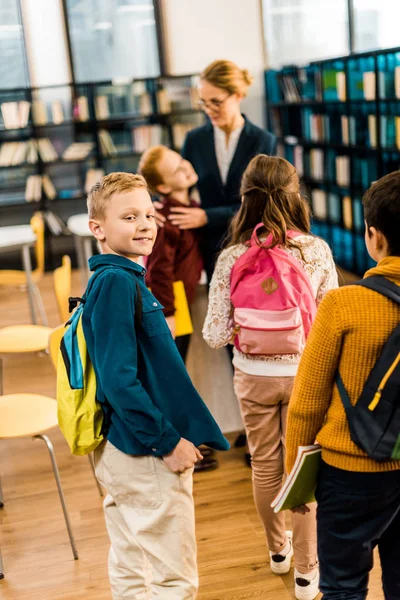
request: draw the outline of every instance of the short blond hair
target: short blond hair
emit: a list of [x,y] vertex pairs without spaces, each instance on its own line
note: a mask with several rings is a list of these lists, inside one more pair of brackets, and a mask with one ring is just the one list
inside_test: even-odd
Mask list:
[[144,177],[149,187],[154,193],[157,192],[157,186],[163,183],[163,179],[158,167],[159,164],[162,159],[165,152],[168,148],[163,145],[157,145],[146,150],[141,157],[138,169],[139,173]]
[[231,95],[236,93],[243,96],[247,95],[248,88],[253,82],[253,78],[250,74],[247,69],[240,69],[234,62],[226,60],[216,60],[206,67],[204,71],[200,74],[200,79],[204,80],[215,86],[227,91]]
[[107,204],[111,197],[115,194],[128,192],[137,189],[148,189],[145,179],[141,175],[122,172],[115,172],[101,178],[90,190],[87,197],[87,203],[88,215],[90,219],[98,219],[104,217]]

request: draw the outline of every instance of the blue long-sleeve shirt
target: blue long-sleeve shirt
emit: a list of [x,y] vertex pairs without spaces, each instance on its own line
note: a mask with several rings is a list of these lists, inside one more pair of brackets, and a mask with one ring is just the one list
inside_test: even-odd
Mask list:
[[[143,267],[122,256],[106,254],[93,257],[89,260],[90,269],[97,272],[86,301],[82,321],[89,354],[96,373],[98,399],[104,406],[109,421],[108,440],[120,450],[128,454],[162,456],[172,451],[182,436],[196,445],[205,444],[224,451],[230,447],[208,409],[193,386],[162,313],[162,306],[146,287]],[[142,319],[140,328],[135,331],[135,317],[136,281],[142,293]]]

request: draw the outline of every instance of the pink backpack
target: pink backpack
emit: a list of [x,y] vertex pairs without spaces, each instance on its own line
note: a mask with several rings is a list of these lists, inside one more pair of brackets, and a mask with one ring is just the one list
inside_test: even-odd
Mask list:
[[[236,348],[245,354],[268,355],[301,354],[316,312],[316,302],[309,278],[298,261],[282,248],[276,247],[267,249],[272,239],[271,235],[261,244],[258,239],[257,230],[264,225],[260,223],[254,230],[249,244],[249,248],[236,262],[231,270],[230,297],[234,309],[233,316],[235,337],[234,342]],[[288,230],[287,237],[294,238],[302,234]]]

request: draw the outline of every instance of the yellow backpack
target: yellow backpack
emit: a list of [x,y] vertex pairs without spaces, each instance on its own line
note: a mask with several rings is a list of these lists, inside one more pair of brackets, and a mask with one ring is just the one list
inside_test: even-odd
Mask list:
[[[104,417],[101,405],[96,398],[96,376],[89,355],[82,325],[82,319],[86,298],[97,275],[96,273],[91,279],[83,298],[70,298],[70,310],[80,302],[66,326],[66,330],[61,341],[58,357],[57,382],[58,423],[73,455],[84,455],[93,451],[102,441],[106,432],[103,429]],[[136,280],[135,323],[135,329],[140,328],[142,309],[142,299],[139,286]]]

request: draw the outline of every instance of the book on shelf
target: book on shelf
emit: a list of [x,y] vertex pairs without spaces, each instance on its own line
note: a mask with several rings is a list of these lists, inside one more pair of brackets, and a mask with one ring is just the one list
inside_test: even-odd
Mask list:
[[97,119],[102,120],[104,120],[108,118],[110,114],[109,109],[108,101],[108,97],[104,95],[99,95],[101,96],[96,96],[95,101],[95,111]]
[[63,152],[62,156],[63,160],[67,161],[82,160],[88,157],[94,146],[93,142],[74,142]]
[[303,147],[297,144],[294,148],[294,165],[297,171],[298,176],[301,178],[304,176],[303,152]]
[[165,89],[159,89],[156,94],[157,98],[158,112],[161,114],[167,114],[171,112],[171,101],[167,90]]
[[105,173],[103,169],[88,169],[86,174],[85,183],[85,193],[89,193],[91,189],[95,184],[99,182],[101,178],[105,175]]
[[315,493],[320,465],[321,459],[321,447],[317,444],[308,446],[299,446],[297,456],[294,465],[291,471],[288,475],[279,493],[270,505],[276,513],[280,511],[293,509],[310,503],[315,501]]
[[0,167],[5,167],[16,166],[21,164],[27,161],[28,154],[30,150],[30,145],[31,141],[27,142],[7,142],[3,143],[0,149]]
[[310,150],[310,161],[311,177],[315,179],[320,181],[324,179],[324,154],[323,150],[314,148]]
[[89,120],[89,110],[88,101],[87,97],[82,95],[82,96],[77,97],[76,104],[76,117],[78,121],[84,122],[88,120]]
[[46,174],[42,176],[42,184],[43,190],[48,200],[52,200],[56,198],[57,194],[56,188],[55,187],[52,181],[49,176]]
[[0,107],[5,129],[17,129],[24,128],[28,125],[31,104],[27,101],[21,101],[17,102],[8,102],[2,103]]
[[64,116],[63,107],[61,101],[57,100],[56,100],[54,101],[53,101],[51,106],[52,118],[54,124],[60,124],[64,122]]
[[196,125],[192,123],[174,123],[172,126],[173,140],[173,144],[176,149],[179,150],[182,148],[185,138],[188,132],[192,130]]
[[369,144],[371,148],[376,148],[377,146],[377,127],[376,115],[372,114],[368,114],[368,126]]
[[365,100],[376,100],[376,77],[374,71],[367,71],[363,73],[363,91]]
[[151,97],[149,93],[145,92],[139,96],[139,113],[144,116],[148,115],[152,113],[152,106]]
[[33,164],[37,163],[38,159],[38,155],[37,144],[36,140],[32,139],[27,142],[27,147],[28,145],[26,156],[26,160],[29,164]]
[[42,179],[40,175],[32,175],[27,178],[26,182],[25,193],[25,200],[28,202],[37,202],[41,200],[42,190]]
[[336,181],[337,185],[344,187],[348,187],[350,184],[350,160],[349,156],[336,156],[335,162],[336,164]]
[[311,199],[313,214],[316,218],[322,220],[326,220],[327,216],[327,195],[324,190],[316,189],[311,190]]
[[52,162],[58,160],[58,155],[51,141],[47,138],[40,138],[37,140],[38,148],[38,152],[43,162]]
[[352,210],[352,201],[350,196],[346,195],[347,196],[344,196],[342,201],[343,205],[343,222],[346,229],[351,230],[352,228],[353,223]]
[[396,66],[395,69],[394,74],[395,94],[396,98],[399,99],[400,99],[400,66]]
[[52,234],[57,236],[63,233],[68,233],[69,231],[64,222],[54,212],[50,211],[45,211],[43,214],[45,220]]
[[344,72],[340,71],[336,73],[336,80],[337,92],[338,100],[345,102],[347,98],[346,80],[346,76]]
[[46,105],[43,101],[33,101],[32,106],[32,115],[34,124],[40,126],[48,124],[48,117]]
[[134,151],[138,153],[142,153],[143,152],[152,146],[158,145],[162,143],[162,127],[159,125],[148,125],[144,126],[136,127],[132,129],[132,139]]
[[111,136],[109,132],[104,129],[99,129],[99,140],[100,144],[101,152],[103,156],[116,156],[118,153]]

